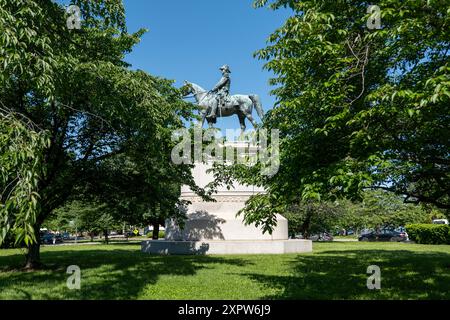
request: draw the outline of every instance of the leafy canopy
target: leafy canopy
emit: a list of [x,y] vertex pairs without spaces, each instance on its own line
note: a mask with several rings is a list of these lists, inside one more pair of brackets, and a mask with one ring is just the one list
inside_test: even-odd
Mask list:
[[[72,3],[80,7],[82,15],[81,29],[67,29],[68,15],[62,5],[50,1],[16,0],[0,0],[0,105],[6,117],[15,116],[15,123],[2,121],[0,128],[0,166],[2,170],[1,190],[11,188],[17,192],[21,190],[21,180],[15,180],[17,170],[23,168],[24,174],[30,182],[26,182],[26,192],[21,201],[31,201],[32,205],[26,205],[22,202],[12,206],[15,194],[7,192],[1,199],[0,222],[0,242],[11,227],[18,232],[18,239],[33,239],[33,235],[52,212],[74,198],[85,198],[104,203],[106,192],[118,190],[124,203],[133,203],[135,209],[151,198],[153,202],[163,202],[166,206],[176,207],[175,193],[151,186],[157,181],[176,186],[184,182],[193,184],[189,166],[174,166],[170,160],[172,130],[184,127],[184,122],[191,120],[193,107],[182,100],[179,91],[172,86],[172,81],[152,76],[140,70],[131,70],[124,59],[146,30],[128,34],[125,25],[125,16],[122,0],[101,1],[77,0]],[[29,122],[27,129],[15,129]],[[13,142],[24,149],[9,147]],[[110,205],[122,203],[117,197]]]
[[[288,7],[293,13],[269,38],[267,47],[257,52],[256,57],[267,61],[266,68],[274,72],[276,77],[271,80],[277,100],[276,106],[268,112],[264,122],[265,129],[280,129],[280,171],[272,178],[258,177],[256,171],[237,166],[228,171],[243,181],[256,183],[266,187],[268,194],[252,198],[244,212],[247,222],[262,221],[270,229],[275,212],[281,213],[290,205],[309,200],[332,200],[343,197],[359,200],[365,188],[380,188],[405,196],[405,201],[413,203],[429,203],[444,209],[450,209],[450,172],[449,168],[450,128],[450,9],[447,1],[434,0],[383,0],[372,2],[352,0],[257,0],[255,7],[269,6],[274,9]],[[366,22],[373,17],[367,12],[368,6],[376,4],[381,9],[381,29],[369,29]]]

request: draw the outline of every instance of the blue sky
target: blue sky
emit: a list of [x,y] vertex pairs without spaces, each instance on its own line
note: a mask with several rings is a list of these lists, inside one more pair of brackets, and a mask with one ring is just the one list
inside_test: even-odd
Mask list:
[[[142,37],[142,41],[126,59],[136,69],[140,69],[155,75],[174,80],[177,87],[181,86],[184,80],[194,82],[206,89],[211,89],[221,77],[218,68],[224,64],[229,64],[232,72],[231,77],[232,81],[231,94],[248,94],[255,93],[260,95],[265,111],[273,106],[275,98],[269,95],[271,88],[268,83],[271,74],[263,69],[264,61],[259,61],[252,56],[255,51],[265,47],[268,36],[284,22],[289,15],[289,11],[273,11],[266,8],[256,9],[252,8],[252,0],[175,0],[169,1],[147,0],[125,0],[128,31],[134,32],[141,28],[146,28],[150,31]],[[238,118],[234,117],[219,119],[216,127],[239,129]]]

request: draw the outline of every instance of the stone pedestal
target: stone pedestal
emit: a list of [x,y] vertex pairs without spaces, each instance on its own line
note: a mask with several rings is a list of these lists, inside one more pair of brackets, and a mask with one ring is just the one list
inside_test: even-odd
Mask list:
[[[263,234],[262,229],[251,225],[245,225],[241,216],[237,216],[238,211],[244,207],[246,202],[252,195],[265,192],[263,189],[252,186],[246,186],[236,183],[233,189],[220,188],[214,196],[215,202],[205,202],[186,186],[182,187],[181,196],[182,200],[189,200],[192,204],[187,207],[187,220],[184,229],[180,229],[173,221],[166,221],[165,232],[166,236],[165,240],[146,241],[142,242],[142,251],[150,253],[165,254],[276,254],[302,252],[312,252],[311,240],[288,240],[288,222],[283,216],[277,215],[277,225],[271,234]],[[193,174],[197,185],[202,187],[212,181],[212,175],[205,173],[212,165],[197,163],[194,169]]]

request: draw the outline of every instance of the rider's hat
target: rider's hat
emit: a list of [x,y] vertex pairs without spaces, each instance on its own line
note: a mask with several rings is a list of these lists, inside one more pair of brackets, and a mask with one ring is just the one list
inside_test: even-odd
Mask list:
[[218,69],[222,70],[220,71],[228,71],[226,72],[231,73],[229,66],[225,64],[226,65],[224,65]]

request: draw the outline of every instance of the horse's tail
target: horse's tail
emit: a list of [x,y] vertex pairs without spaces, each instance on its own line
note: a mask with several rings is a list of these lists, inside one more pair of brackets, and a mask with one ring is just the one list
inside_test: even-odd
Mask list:
[[264,116],[264,112],[263,109],[262,104],[258,95],[249,95],[249,97],[252,101],[255,107],[259,117],[260,117],[262,120]]

